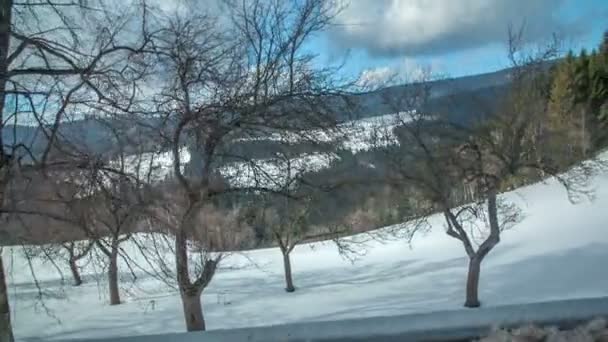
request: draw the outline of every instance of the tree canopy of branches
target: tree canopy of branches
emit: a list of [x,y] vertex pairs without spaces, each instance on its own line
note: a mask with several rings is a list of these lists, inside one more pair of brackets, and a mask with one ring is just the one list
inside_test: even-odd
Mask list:
[[296,290],[293,280],[290,255],[296,246],[302,242],[325,238],[330,239],[338,236],[338,232],[329,224],[314,225],[315,216],[318,216],[318,198],[322,193],[320,189],[305,183],[304,175],[313,171],[314,167],[303,162],[297,163],[298,159],[287,151],[288,146],[284,153],[278,153],[275,162],[278,172],[281,176],[277,179],[279,193],[260,193],[253,196],[253,204],[250,208],[248,219],[251,225],[266,230],[262,235],[270,235],[273,242],[277,244],[282,254],[283,258],[285,281],[285,290],[292,293]]
[[[6,188],[17,172],[43,172],[48,168],[64,162],[56,159],[53,152],[58,141],[66,140],[59,128],[61,123],[83,113],[93,104],[97,107],[109,106],[118,107],[127,102],[134,91],[133,83],[140,75],[138,56],[145,52],[150,42],[150,36],[146,28],[146,7],[137,3],[117,4],[111,8],[101,2],[90,3],[81,1],[60,2],[30,0],[20,1],[5,0],[0,3],[0,112],[2,116],[0,127],[0,199],[3,213],[11,210],[10,199],[6,197]],[[0,341],[13,341],[11,325],[5,275],[0,257]],[[14,132],[19,124],[34,126],[38,136],[34,141],[23,141]]]
[[[205,232],[205,228],[197,227],[207,222],[199,216],[218,196],[239,191],[253,191],[278,192],[262,179],[269,179],[256,160],[246,155],[236,155],[230,145],[238,139],[246,139],[273,132],[288,132],[302,139],[317,139],[308,133],[316,129],[329,130],[335,127],[335,120],[324,99],[330,95],[339,96],[340,88],[332,81],[332,69],[316,69],[312,62],[313,56],[306,52],[305,43],[315,33],[327,26],[335,11],[326,1],[310,0],[298,2],[272,1],[228,1],[224,3],[228,17],[217,17],[192,9],[185,14],[176,12],[168,16],[166,25],[155,48],[161,85],[155,93],[152,113],[166,122],[169,129],[159,131],[162,142],[160,148],[170,150],[172,155],[172,170],[179,190],[171,193],[182,197],[178,202],[183,204],[183,210],[177,211],[175,234],[175,265],[177,281],[183,304],[185,322],[188,330],[205,330],[205,325],[200,298],[202,292],[211,280],[221,258],[214,254],[205,234],[199,238],[209,257],[194,259],[190,258],[189,242],[196,231]],[[222,173],[222,168],[231,167],[229,161],[236,161],[246,168],[236,168],[237,172]],[[247,172],[247,184],[239,184],[242,172]]]
[[[548,111],[549,89],[546,61],[554,57],[557,51],[554,44],[531,54],[524,51],[521,42],[521,34],[512,31],[510,42],[510,57],[515,67],[510,71],[512,80],[507,94],[498,106],[475,105],[477,119],[465,124],[451,120],[442,113],[411,111],[395,132],[401,145],[385,148],[387,175],[387,182],[403,189],[415,190],[418,196],[432,205],[427,213],[419,213],[420,219],[409,222],[408,227],[411,235],[426,225],[426,217],[439,212],[445,218],[447,234],[461,243],[469,259],[469,267],[466,285],[465,307],[476,307],[480,305],[478,294],[479,280],[482,261],[500,241],[501,232],[517,224],[523,218],[520,209],[500,196],[501,192],[507,190],[518,178],[537,179],[545,175],[551,175],[558,178],[571,194],[585,193],[588,178],[594,169],[593,162],[562,175],[557,160],[561,154],[556,152],[555,148],[562,148],[566,140],[554,132],[543,130]],[[427,91],[420,91],[417,99],[407,100],[415,103],[425,103]],[[463,194],[463,187],[474,195],[467,198]],[[483,112],[484,107],[492,110],[487,113]],[[380,134],[381,139],[388,134]]]

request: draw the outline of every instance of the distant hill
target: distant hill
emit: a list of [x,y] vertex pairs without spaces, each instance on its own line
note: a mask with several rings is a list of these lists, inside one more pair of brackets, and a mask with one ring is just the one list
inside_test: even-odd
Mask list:
[[[448,100],[452,101],[461,99],[464,100],[468,97],[476,97],[476,94],[486,92],[490,89],[497,90],[504,87],[509,84],[510,80],[509,76],[511,69],[506,69],[495,72],[456,78],[449,78],[417,84],[392,86],[365,93],[358,94],[353,96],[357,109],[356,114],[360,117],[368,117],[382,115],[394,112],[395,108],[391,105],[397,101],[390,101],[387,103],[386,99],[394,99],[400,97],[406,97],[410,94],[417,92],[421,88],[428,88],[430,93],[431,104],[435,103],[439,104]],[[397,108],[404,111],[412,108]]]
[[[367,118],[402,111],[414,109],[405,99],[422,87],[430,89],[430,101],[417,109],[444,113],[454,120],[463,123],[479,115],[479,101],[484,101],[485,106],[492,106],[509,83],[510,68],[499,71],[484,74],[432,81],[427,83],[393,86],[368,92],[351,95],[348,100],[354,105],[348,112],[338,114],[339,121]],[[111,155],[118,149],[117,136],[114,132],[119,132],[118,136],[133,147],[158,144],[158,140],[154,134],[147,134],[158,130],[154,129],[161,126],[160,119],[144,118],[141,125],[135,125],[131,122],[123,122],[119,119],[104,123],[90,119],[85,119],[61,124],[60,135],[72,142],[80,149],[103,155]],[[46,145],[47,139],[40,128],[21,125],[8,125],[3,128],[3,136],[6,145],[21,144],[32,147],[33,154],[39,154]],[[260,149],[265,145],[259,143]]]

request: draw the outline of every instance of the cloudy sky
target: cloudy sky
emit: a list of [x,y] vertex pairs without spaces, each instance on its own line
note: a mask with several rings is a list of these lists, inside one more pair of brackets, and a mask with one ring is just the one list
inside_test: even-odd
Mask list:
[[370,78],[376,77],[381,78],[395,72],[402,74],[417,74],[421,69],[430,69],[435,73],[452,76],[457,76],[497,70],[509,66],[505,56],[508,25],[518,27],[525,23],[525,38],[532,42],[546,41],[553,33],[563,37],[566,48],[594,48],[599,42],[604,30],[608,29],[608,0],[349,0],[349,6],[339,15],[335,26],[315,42],[316,48],[326,62],[339,61],[347,54],[349,58],[345,71],[351,74],[365,73]]

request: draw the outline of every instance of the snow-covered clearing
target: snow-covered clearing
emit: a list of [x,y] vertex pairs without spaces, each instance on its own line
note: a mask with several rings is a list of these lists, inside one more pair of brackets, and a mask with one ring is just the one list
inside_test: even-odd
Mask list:
[[339,142],[342,148],[356,152],[368,149],[373,146],[379,146],[389,144],[397,143],[397,139],[392,132],[394,127],[401,125],[411,120],[412,116],[416,114],[416,111],[405,111],[403,112],[372,116],[365,118],[352,120],[339,124],[336,130],[329,132],[321,129],[306,131],[298,134],[289,132],[273,133],[263,137],[255,138],[245,138],[241,141],[266,140],[288,143],[296,143],[304,141],[312,137],[315,141],[324,142]]
[[[398,314],[462,308],[467,260],[459,242],[444,235],[442,217],[433,217],[433,229],[425,235],[418,235],[410,246],[404,241],[369,242],[365,254],[353,263],[341,257],[332,242],[298,246],[291,255],[297,292],[285,294],[280,251],[275,248],[250,251],[230,257],[202,295],[208,329],[269,325],[283,323]],[[525,187],[505,195],[522,206],[525,214],[523,222],[503,234],[502,241],[483,262],[480,291],[483,306],[608,295],[608,272],[605,266],[608,254],[608,174],[604,172],[595,179],[596,199],[573,205],[568,201],[565,190],[554,181]],[[178,332],[185,330],[179,295],[141,272],[136,283],[124,282],[123,287],[124,304],[112,307],[107,304],[106,283],[102,274],[99,284],[89,277],[85,277],[86,284],[78,288],[69,287],[69,272],[64,272],[68,285],[60,286],[58,273],[49,265],[33,264],[45,293],[44,303],[50,312],[46,312],[36,299],[37,291],[32,281],[27,263],[18,248],[4,248],[10,287],[10,298],[16,337],[22,340],[101,337]],[[96,271],[90,265],[85,267],[85,274]],[[121,267],[126,279],[128,274],[124,263]]]
[[[311,138],[318,142],[333,142],[341,144],[342,148],[356,152],[376,147],[384,146],[399,143],[393,133],[393,128],[408,121],[415,112],[402,112],[397,114],[390,114],[350,121],[339,125],[339,129],[332,133],[320,130],[307,131],[301,134],[275,133],[260,139],[290,143],[304,141],[303,136]],[[272,159],[262,159],[249,162],[237,162],[224,166],[219,170],[232,185],[245,187],[258,186],[274,188],[285,185],[288,165],[284,158],[274,158]],[[138,178],[152,182],[157,182],[171,176],[173,169],[173,156],[172,151],[165,151],[126,156],[124,161],[125,171]],[[292,157],[289,167],[292,175],[320,170],[329,166],[336,157],[334,153],[323,153],[319,152]],[[191,160],[190,151],[185,147],[181,147],[179,151],[182,168]],[[121,161],[117,160],[114,166],[119,168]],[[248,142],[257,138],[241,139]]]
[[[312,153],[302,155],[289,159],[285,158],[259,159],[248,162],[234,162],[223,166],[219,170],[228,183],[236,187],[254,187],[277,188],[283,187],[293,178],[305,173],[318,171],[329,166],[336,157],[334,153]],[[160,153],[147,153],[140,155],[132,155],[127,158],[125,171],[137,178],[152,182],[157,182],[172,176],[173,172],[173,159],[172,152],[162,152]],[[186,147],[180,149],[180,161],[184,172],[184,165],[190,161],[190,153]]]

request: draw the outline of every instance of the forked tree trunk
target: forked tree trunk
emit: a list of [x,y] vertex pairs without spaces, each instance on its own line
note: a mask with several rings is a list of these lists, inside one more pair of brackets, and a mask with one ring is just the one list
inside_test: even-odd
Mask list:
[[492,186],[488,189],[487,209],[490,228],[490,234],[475,252],[466,231],[456,217],[449,209],[446,210],[445,215],[448,225],[447,235],[448,235],[461,241],[469,258],[469,265],[467,277],[465,307],[474,308],[479,307],[480,303],[478,295],[479,282],[480,278],[481,263],[490,252],[500,241],[500,225],[498,220],[497,201],[497,194],[496,187]]
[[77,263],[75,258],[70,258],[69,261],[70,268],[73,278],[73,286],[79,286],[82,284],[82,280],[79,271]]
[[176,274],[183,308],[183,312],[187,331],[200,331],[205,330],[204,320],[198,291],[193,290],[189,275],[188,264],[187,238],[184,232],[185,228],[192,224],[192,219],[190,213],[191,209],[186,213],[182,225],[176,233],[175,243],[176,243],[175,251],[176,255]]
[[469,265],[467,278],[466,289],[466,300],[464,306],[471,308],[475,308],[481,306],[478,297],[478,293],[480,273],[481,263],[481,259],[477,257],[472,257],[469,261]]
[[283,257],[284,266],[284,270],[286,286],[285,288],[286,292],[294,292],[295,288],[293,283],[291,266],[290,259],[290,252],[288,251],[282,251]]
[[118,283],[118,274],[117,259],[118,252],[117,248],[113,247],[111,253],[110,258],[110,262],[108,271],[108,275],[110,298],[110,305],[116,305],[120,304],[120,299]]
[[180,227],[176,232],[175,237],[175,250],[176,274],[182,302],[183,310],[187,331],[202,331],[206,330],[201,301],[201,295],[204,289],[208,286],[214,275],[221,257],[214,259],[209,259],[205,258],[202,272],[193,282],[190,278],[189,270],[188,247],[188,241],[186,232],[192,232],[194,229],[194,223],[196,219],[196,215],[200,207],[200,203],[196,203],[189,208],[184,217]]
[[183,308],[184,316],[186,324],[187,331],[203,331],[206,329],[205,324],[202,307],[201,300],[200,292],[196,291],[181,291],[181,296]]
[[8,300],[8,296],[5,273],[4,270],[2,256],[0,252],[0,342],[13,342],[14,340],[11,323],[10,314],[10,309]]
[[187,237],[184,231],[193,227],[194,214],[196,211],[191,207],[186,214],[183,221],[182,226],[177,232],[176,237],[176,262],[177,280],[179,285],[184,315],[187,331],[205,331],[205,326],[201,301],[202,285],[200,291],[191,283],[188,266],[188,256]]
[[[69,264],[73,279],[73,286],[79,286],[83,283],[82,280],[77,262],[81,259],[85,257],[90,251],[95,243],[94,241],[89,241],[87,245],[81,251],[77,246],[75,242],[70,242],[62,245],[63,248],[67,250],[68,256],[68,264]],[[101,251],[105,253],[105,249]]]
[[465,307],[475,308],[480,306],[478,295],[479,282],[480,276],[481,264],[484,259],[490,252],[500,241],[500,225],[498,220],[497,199],[497,191],[495,186],[491,186],[488,193],[487,207],[488,217],[490,228],[490,234],[486,239],[479,247],[477,252],[469,254],[470,259],[467,279]]

